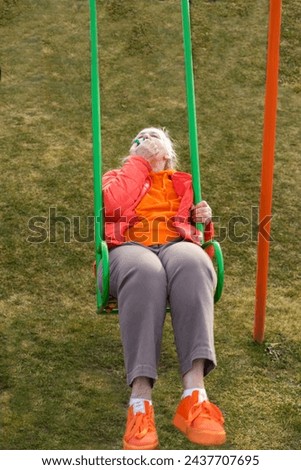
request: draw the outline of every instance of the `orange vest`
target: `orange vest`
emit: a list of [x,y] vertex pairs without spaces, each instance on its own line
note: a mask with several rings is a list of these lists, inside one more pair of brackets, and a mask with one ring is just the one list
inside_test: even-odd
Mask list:
[[146,246],[157,244],[165,244],[179,237],[179,233],[173,226],[172,217],[176,215],[178,211],[181,199],[176,193],[170,176],[175,172],[169,169],[158,172],[150,172],[152,183],[150,190],[142,199],[135,209],[138,220],[135,224],[127,229],[125,233],[125,242],[131,241],[138,242]]

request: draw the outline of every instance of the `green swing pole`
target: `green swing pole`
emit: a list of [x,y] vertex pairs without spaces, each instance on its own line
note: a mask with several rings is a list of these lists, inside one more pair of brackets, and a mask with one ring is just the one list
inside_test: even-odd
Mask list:
[[[190,149],[190,154],[192,177],[194,196],[194,203],[197,204],[202,200],[201,189],[201,177],[199,161],[200,161],[198,143],[197,123],[195,97],[194,79],[192,53],[190,15],[189,0],[181,0],[182,14],[183,36],[184,51],[186,92],[188,113],[188,122]],[[217,265],[217,285],[214,297],[214,301],[217,302],[220,298],[222,293],[224,281],[224,266],[223,257],[220,245],[216,240],[211,240],[202,244],[202,246],[205,250],[206,247],[213,246]],[[197,223],[197,228],[204,234],[204,227],[202,223]]]
[[[190,19],[189,4],[189,0],[182,0],[182,17],[183,31],[184,53],[186,84],[186,90],[188,113],[188,122],[190,147],[191,165],[193,185],[194,195],[194,203],[196,204],[202,200],[201,191],[201,177],[199,163],[199,154],[198,141],[197,124],[194,81],[193,66],[192,56],[191,33]],[[203,224],[197,224],[197,228],[203,232],[204,232]]]
[[[97,273],[101,257],[108,266],[108,254],[107,247],[103,239],[104,234],[103,221],[102,175],[101,137],[101,120],[100,95],[98,57],[98,44],[97,19],[96,0],[90,0],[90,29],[91,51],[91,88],[92,110],[92,133],[93,155],[94,200],[94,213],[95,245],[96,273]],[[97,310],[99,310],[104,303],[105,305],[108,295],[108,279],[106,275],[102,282],[105,286],[104,291],[101,295],[96,282],[96,296]],[[107,274],[105,267],[104,268],[104,274]]]

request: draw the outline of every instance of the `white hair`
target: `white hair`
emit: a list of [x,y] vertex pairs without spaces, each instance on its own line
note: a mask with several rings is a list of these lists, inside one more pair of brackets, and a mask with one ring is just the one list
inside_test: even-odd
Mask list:
[[[149,127],[150,128],[145,128],[139,132],[133,140],[131,146],[137,139],[141,139],[145,134],[149,134],[150,136],[161,140],[166,150],[166,154],[170,157],[166,162],[166,169],[171,168],[169,169],[174,169],[177,165],[178,159],[174,147],[174,145],[169,136],[168,132],[165,128],[161,128]],[[127,157],[122,161],[125,161],[129,158]]]

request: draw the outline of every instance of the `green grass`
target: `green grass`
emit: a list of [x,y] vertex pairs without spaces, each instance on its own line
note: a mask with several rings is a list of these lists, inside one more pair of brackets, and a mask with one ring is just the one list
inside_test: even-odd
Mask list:
[[[90,269],[94,258],[94,243],[64,242],[63,230],[58,224],[56,243],[29,244],[28,220],[34,216],[48,217],[50,207],[56,207],[57,215],[83,218],[81,233],[85,234],[87,217],[93,215],[90,82],[89,10],[87,1],[0,0],[1,52],[1,98],[0,131],[1,142],[0,279],[1,344],[0,381],[0,449],[120,449],[128,397],[117,317],[96,316],[94,284]],[[249,239],[240,245],[227,237],[222,243],[226,269],[225,291],[216,308],[215,331],[218,367],[207,379],[208,396],[224,410],[228,437],[223,449],[300,449],[301,434],[300,405],[300,261],[300,196],[300,140],[300,52],[299,41],[300,10],[297,0],[283,0],[279,103],[274,188],[272,235],[265,341],[259,346],[252,340],[257,243],[252,238],[251,223],[244,227]],[[227,227],[232,217],[241,216],[249,220],[252,206],[258,206],[259,194],[267,32],[268,1],[193,0],[192,25],[203,194],[220,220],[216,229]],[[104,0],[98,2],[102,105],[102,130],[104,170],[118,165],[136,131],[147,125],[166,126],[176,141],[182,170],[189,170],[180,4],[178,0]],[[181,391],[177,360],[169,316],[165,326],[158,382],[153,393],[161,449],[196,449],[170,425]]]

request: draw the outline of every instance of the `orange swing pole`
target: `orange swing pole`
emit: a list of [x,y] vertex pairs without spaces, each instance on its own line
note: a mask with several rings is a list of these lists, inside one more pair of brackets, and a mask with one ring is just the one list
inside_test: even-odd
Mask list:
[[272,208],[273,175],[276,134],[277,101],[278,91],[279,56],[280,44],[281,18],[281,12],[282,0],[270,0],[267,61],[266,76],[265,104],[263,134],[262,162],[261,177],[261,186],[259,216],[259,225],[257,259],[256,289],[254,328],[253,337],[256,342],[262,343],[264,338],[268,276],[270,231],[271,230]]

